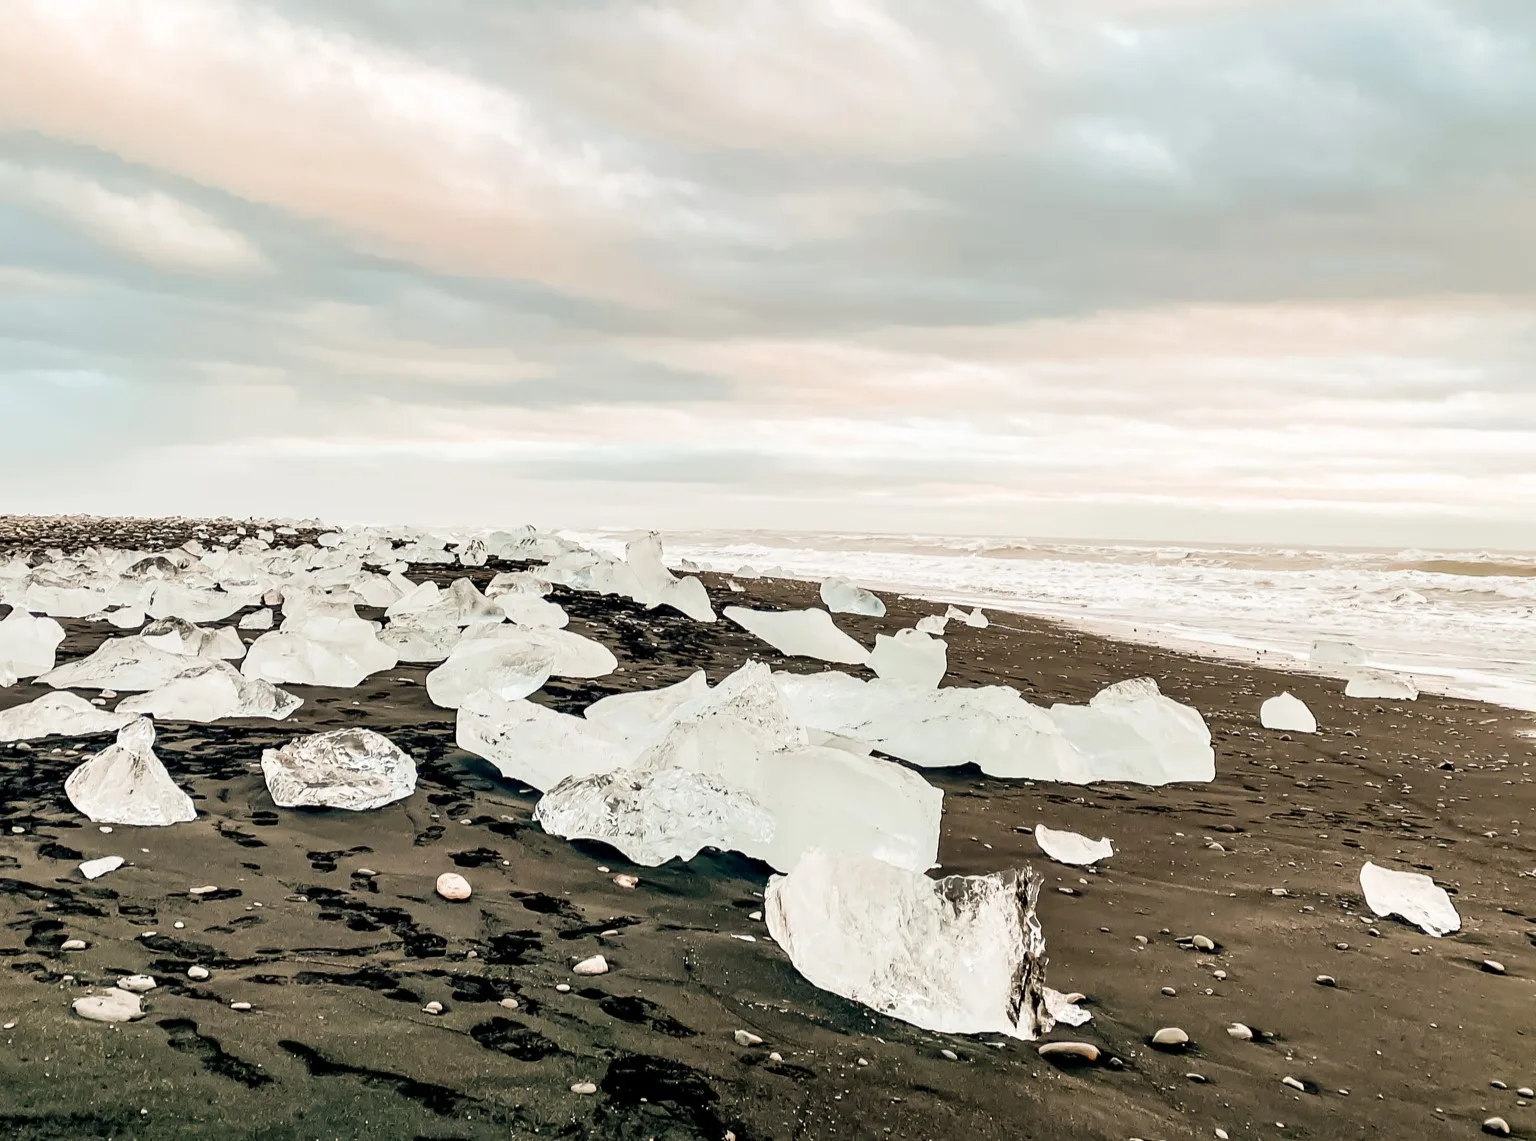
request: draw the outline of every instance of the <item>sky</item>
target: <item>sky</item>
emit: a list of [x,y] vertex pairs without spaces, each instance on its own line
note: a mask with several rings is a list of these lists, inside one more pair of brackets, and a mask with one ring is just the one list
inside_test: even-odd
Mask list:
[[626,0],[8,0],[0,61],[0,511],[270,515],[463,526],[745,528],[1536,549],[1536,7],[1530,0]]

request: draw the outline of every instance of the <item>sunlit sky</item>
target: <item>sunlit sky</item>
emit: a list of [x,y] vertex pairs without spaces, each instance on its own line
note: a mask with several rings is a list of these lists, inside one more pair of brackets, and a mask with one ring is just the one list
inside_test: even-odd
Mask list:
[[0,510],[284,515],[447,524],[773,528],[1536,548],[1536,11],[1532,0],[925,0],[7,0],[0,62]]

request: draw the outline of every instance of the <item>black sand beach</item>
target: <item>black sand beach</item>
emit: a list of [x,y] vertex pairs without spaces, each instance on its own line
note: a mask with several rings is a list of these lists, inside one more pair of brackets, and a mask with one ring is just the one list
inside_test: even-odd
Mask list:
[[[535,798],[454,745],[454,714],[427,702],[423,667],[398,666],[349,691],[289,686],[306,704],[287,721],[158,726],[158,754],[198,804],[194,823],[100,832],[64,799],[65,774],[111,738],[0,746],[0,1138],[286,1138],[901,1139],[1214,1138],[1404,1139],[1477,1136],[1484,1117],[1505,1116],[1518,1136],[1536,1136],[1536,1111],[1513,1091],[1536,1082],[1536,741],[1516,735],[1532,720],[1511,710],[1427,695],[1409,704],[1344,699],[1341,682],[1211,661],[1078,633],[1044,621],[997,613],[989,629],[949,626],[950,685],[1011,684],[1035,702],[1084,701],[1107,683],[1145,675],[1204,715],[1216,738],[1217,780],[1201,787],[1055,786],[987,778],[973,768],[923,773],[944,791],[943,872],[984,873],[1031,863],[1047,877],[1040,905],[1054,988],[1087,994],[1094,1021],[1050,1036],[1096,1043],[1116,1064],[1066,1072],[1043,1062],[1032,1043],[937,1035],[877,1015],[804,982],[756,919],[769,869],[727,853],[641,869],[607,848],[549,837],[530,818]],[[553,682],[533,698],[572,713],[607,693],[671,684],[702,665],[713,683],[750,658],[802,672],[820,664],[781,657],[737,627],[557,588],[573,628],[616,653],[622,671],[590,683]],[[310,732],[352,725],[378,729],[415,757],[422,777],[416,795],[372,813],[275,809],[257,767],[262,749]],[[1356,877],[1364,861],[1427,873],[1453,894],[1464,928],[1443,940],[1368,913]],[[0,552],[105,542],[120,546],[173,545],[193,536],[192,523],[0,520]],[[157,978],[144,1021],[108,1027],[73,1017],[71,999],[141,971]],[[1046,861],[1030,834],[1037,822],[1113,839],[1116,854],[1095,874]],[[812,606],[816,584],[758,580],[740,595],[704,575],[715,605]],[[1323,728],[1312,737],[1261,731],[1257,705],[1284,688],[1306,700]],[[865,644],[936,609],[889,596],[885,619],[838,617]],[[60,660],[86,653],[118,630],[71,620]],[[479,568],[413,567],[409,577],[485,582],[506,563]],[[435,877],[456,869],[474,885],[473,899],[455,905],[433,894]],[[79,860],[117,854],[129,865],[93,883],[78,875]],[[1181,1055],[1149,1049],[1148,1036],[1175,1025],[1194,1040]],[[601,952],[614,969],[598,979],[572,976],[572,963]],[[0,691],[1,709],[50,691],[21,683]],[[1179,943],[1198,933],[1217,943],[1214,954]],[[1253,1042],[1228,1037],[1233,1021],[1259,1032]],[[760,1035],[762,1046],[739,1047],[736,1029]]]

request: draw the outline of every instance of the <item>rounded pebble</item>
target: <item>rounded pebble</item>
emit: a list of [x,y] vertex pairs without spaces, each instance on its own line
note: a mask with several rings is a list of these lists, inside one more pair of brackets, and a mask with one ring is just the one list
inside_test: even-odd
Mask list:
[[1195,935],[1191,941],[1194,948],[1199,951],[1208,952],[1215,950],[1215,945],[1213,941],[1204,935]]
[[1088,1043],[1059,1041],[1042,1044],[1037,1051],[1040,1057],[1051,1061],[1068,1062],[1096,1063],[1100,1057],[1100,1050],[1094,1045]]
[[952,1050],[945,1048],[940,1051],[941,1056],[951,1061],[958,1061],[958,1055]]
[[1336,987],[1337,983],[1333,976],[1324,974],[1316,977],[1314,981],[1318,985],[1328,987]]
[[1483,970],[1489,973],[1502,975],[1506,973],[1506,967],[1499,961],[1491,960],[1484,960],[1481,965]]
[[579,962],[572,968],[574,974],[586,976],[594,976],[609,973],[609,965],[603,955],[596,955]]
[[1164,996],[1171,997],[1175,997],[1177,993],[1176,989],[1172,987],[1162,987],[1160,993]]
[[1536,1089],[1529,1087],[1519,1087],[1516,1091],[1517,1096],[1524,1099],[1536,1099]]
[[70,939],[63,942],[60,946],[61,951],[81,951],[87,949],[87,944],[84,940],[78,939]]
[[565,983],[559,983],[555,988],[558,993],[570,993],[571,989],[570,985]]
[[589,1081],[585,1081],[572,1084],[570,1088],[571,1092],[580,1095],[591,1095],[597,1093],[597,1086],[593,1083]]
[[1169,1048],[1181,1047],[1189,1043],[1190,1039],[1187,1033],[1179,1027],[1166,1027],[1160,1029],[1152,1036],[1151,1043],[1155,1046]]
[[243,1001],[239,1001],[229,1004],[232,1010],[244,1012],[252,1010],[252,1003]]
[[466,879],[459,874],[450,872],[441,874],[437,879],[435,889],[438,895],[445,899],[452,901],[460,901],[469,899],[472,893],[471,887]]
[[207,968],[197,965],[188,968],[186,972],[187,977],[193,980],[200,981],[207,980],[210,976],[210,972]]
[[1498,1136],[1511,1136],[1511,1128],[1506,1120],[1501,1117],[1495,1116],[1483,1121],[1481,1128],[1486,1133]]
[[1251,1041],[1254,1036],[1253,1032],[1247,1025],[1240,1023],[1233,1023],[1226,1028],[1227,1034],[1235,1039],[1247,1041]]
[[519,1005],[519,1001],[515,998],[509,997],[499,999],[499,1004],[502,1008],[513,1010],[518,1009]]
[[746,1030],[738,1029],[733,1034],[734,1039],[738,1046],[745,1047],[750,1047],[759,1045],[764,1041],[761,1037]]

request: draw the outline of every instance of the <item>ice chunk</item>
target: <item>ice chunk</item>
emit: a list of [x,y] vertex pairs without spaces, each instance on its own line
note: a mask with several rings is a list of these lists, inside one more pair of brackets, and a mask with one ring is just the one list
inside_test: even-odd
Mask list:
[[375,625],[360,618],[342,618],[312,615],[288,628],[290,619],[285,619],[284,629],[263,634],[251,644],[242,667],[244,676],[279,684],[287,683],[352,688],[372,673],[393,667],[399,661],[395,650],[378,639]]
[[379,634],[380,641],[394,650],[400,662],[424,664],[444,661],[464,636],[464,630],[455,623],[423,624],[413,615],[405,615],[390,622]]
[[234,629],[227,627],[204,629],[182,619],[173,617],[150,622],[138,633],[145,645],[176,654],[214,659],[237,660],[244,656],[246,648]]
[[115,744],[88,759],[72,771],[65,782],[66,795],[75,808],[97,823],[143,826],[164,826],[195,819],[196,813],[191,798],[176,785],[152,749],[156,734],[151,720],[140,717],[120,730]]
[[820,598],[830,613],[847,613],[880,617],[885,615],[886,609],[882,600],[870,591],[863,589],[840,577],[830,577],[820,585]]
[[944,616],[948,620],[957,620],[968,626],[978,628],[984,628],[990,625],[988,618],[979,607],[969,612],[960,608],[949,605]]
[[506,618],[515,624],[523,626],[539,626],[553,628],[565,628],[569,620],[564,609],[559,605],[535,594],[516,592],[509,592],[497,596],[493,601],[500,607]]
[[268,607],[264,607],[245,614],[239,619],[238,626],[239,630],[264,631],[272,629],[274,624],[274,611]]
[[303,704],[303,700],[259,678],[249,679],[222,660],[198,664],[158,689],[120,701],[117,712],[149,715],[158,719],[206,723],[227,718],[263,718],[277,720],[286,718]]
[[892,636],[877,633],[875,647],[869,659],[870,668],[883,680],[919,689],[930,690],[938,687],[947,670],[947,643],[915,629],[902,629]]
[[1113,855],[1112,842],[1106,838],[1095,841],[1073,831],[1049,829],[1042,824],[1037,824],[1034,835],[1038,845],[1047,856],[1060,863],[1076,866],[1090,866]]
[[63,663],[37,680],[56,688],[111,689],[124,692],[152,690],[163,686],[200,661],[215,660],[171,651],[146,643],[139,634],[106,639],[90,656]]
[[493,647],[512,645],[548,651],[550,658],[550,675],[572,678],[596,678],[612,673],[618,663],[612,652],[600,643],[570,631],[545,627],[496,625],[472,627],[449,659],[462,658],[493,651]]
[[723,615],[784,654],[792,656],[805,656],[836,663],[866,665],[870,658],[870,652],[836,626],[827,611],[816,609],[781,611],[761,611],[738,607],[726,607]]
[[222,621],[257,601],[260,592],[248,590],[229,591],[213,589],[202,589],[177,583],[163,582],[154,588],[147,610],[151,618],[177,617],[193,623],[210,623]]
[[1359,880],[1367,904],[1377,917],[1398,916],[1435,938],[1460,930],[1461,920],[1447,893],[1436,885],[1428,875],[1396,871],[1367,862],[1361,869]]
[[916,622],[915,628],[920,632],[938,637],[945,633],[948,617],[943,615],[928,615]]
[[715,622],[716,617],[703,584],[695,576],[678,580],[664,564],[661,539],[657,533],[653,532],[626,544],[626,562],[640,584],[641,590],[634,598],[647,606],[668,605],[696,621]]
[[543,791],[552,788],[568,777],[581,777],[615,770],[633,762],[643,747],[597,724],[524,700],[505,700],[481,690],[468,694],[457,709],[456,741],[460,748],[489,760],[503,776]]
[[1215,778],[1215,757],[1208,726],[1197,710],[1162,695],[1153,678],[1139,678],[1112,684],[1095,695],[1086,707],[1064,704],[1052,705],[1050,716],[1083,759],[1093,781],[1126,781],[1155,786],[1175,782],[1207,782]]
[[617,736],[643,738],[650,734],[686,703],[705,696],[709,691],[705,671],[700,668],[681,682],[666,687],[615,694],[599,699],[584,710],[583,718]]
[[381,734],[367,729],[349,728],[298,738],[281,748],[264,750],[261,763],[268,790],[275,803],[282,807],[330,807],[357,811],[374,809],[409,796],[416,790],[417,772],[413,759]]
[[1419,694],[1418,688],[1409,677],[1384,671],[1366,670],[1357,673],[1349,679],[1345,691],[1347,697],[1386,700],[1416,700]]
[[121,629],[136,630],[143,626],[148,618],[142,607],[132,606],[126,606],[110,610],[106,615],[107,621],[116,628]]
[[769,932],[805,978],[820,988],[850,999],[881,1013],[940,1033],[999,1034],[1032,1041],[1054,1026],[1044,997],[1045,941],[1034,909],[1041,880],[1032,870],[972,877],[954,876],[938,880],[873,859],[853,858],[812,850],[788,874],[770,877],[763,910]]
[[1310,660],[1313,664],[1323,666],[1350,666],[1363,665],[1367,659],[1365,651],[1359,646],[1349,642],[1329,639],[1319,639],[1313,645],[1310,652]]
[[66,636],[63,627],[51,617],[35,617],[17,605],[0,623],[0,672],[7,673],[15,679],[27,678],[46,673],[54,668],[56,649]]
[[84,878],[88,880],[93,880],[118,869],[126,862],[122,856],[108,856],[85,861],[79,864],[79,870]]
[[1289,732],[1315,733],[1317,729],[1317,720],[1305,703],[1286,691],[1263,702],[1260,711],[1261,726],[1266,729]]
[[58,692],[44,695],[30,702],[0,711],[0,741],[14,741],[31,740],[52,735],[76,737],[115,732],[137,719],[134,715],[107,711],[72,693]]
[[483,692],[506,701],[523,698],[541,688],[550,677],[555,654],[544,644],[496,639],[460,641],[444,663],[427,674],[426,682],[427,692],[433,703],[444,708],[458,709],[470,695]]

